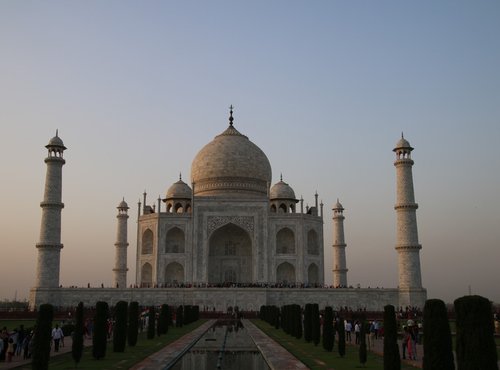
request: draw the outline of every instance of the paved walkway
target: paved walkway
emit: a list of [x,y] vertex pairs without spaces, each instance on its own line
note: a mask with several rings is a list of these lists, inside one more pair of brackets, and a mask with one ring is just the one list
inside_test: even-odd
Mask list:
[[305,365],[279,344],[265,334],[247,319],[242,319],[243,324],[249,334],[267,362],[271,369],[283,370],[286,369],[308,369]]
[[216,320],[209,320],[201,326],[187,334],[155,353],[149,356],[144,360],[129,369],[136,370],[155,370],[165,368],[167,365],[172,363],[180,357],[191,345],[195,341],[213,325]]
[[[10,369],[25,365],[30,365],[32,359],[24,360],[22,355],[20,356],[14,356],[11,362],[0,362],[0,369]],[[59,352],[54,352],[53,349],[50,353],[51,357],[57,356],[66,353],[71,352],[72,346],[72,338],[69,336],[64,338],[64,347],[60,346]],[[84,346],[88,346],[92,345],[92,339],[84,339]]]
[[[408,360],[410,359],[401,360],[404,364],[410,365],[417,368],[422,368],[422,364],[423,346],[419,344],[418,343],[416,352],[417,356],[417,360]],[[373,344],[370,350],[375,353],[380,355],[383,356],[383,338],[381,338],[373,340]],[[402,340],[398,341],[398,346],[400,354],[401,356],[402,346]],[[368,342],[367,344],[367,349],[368,347]]]

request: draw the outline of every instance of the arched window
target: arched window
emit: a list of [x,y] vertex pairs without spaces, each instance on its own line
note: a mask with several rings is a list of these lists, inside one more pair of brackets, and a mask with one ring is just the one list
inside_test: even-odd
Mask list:
[[319,247],[318,236],[315,230],[310,230],[307,235],[307,248],[308,254],[313,255],[319,255]]
[[283,202],[281,205],[280,203],[279,209],[279,213],[287,213],[287,207]]
[[276,210],[276,205],[272,204],[274,205],[271,205],[271,209],[270,207],[271,213],[276,213],[277,209]]
[[276,276],[277,283],[295,283],[295,267],[291,264],[287,262],[284,262],[279,265],[277,269]]
[[295,254],[295,239],[293,231],[286,227],[280,230],[276,235],[276,254]]
[[153,232],[149,229],[148,229],[143,233],[142,242],[142,254],[152,254],[153,252]]
[[144,287],[152,287],[152,268],[151,264],[147,263],[146,263],[142,266],[141,271],[141,286]]
[[318,284],[319,282],[319,270],[318,266],[314,263],[313,263],[309,266],[308,271],[308,283],[311,284]]
[[[239,226],[229,223],[214,231],[210,237],[209,242],[208,265],[208,283],[222,283],[227,281],[236,282],[250,282],[254,281],[253,276],[252,245],[252,241],[248,232]],[[228,270],[233,270],[236,275],[225,275]],[[226,279],[231,277],[231,280]]]
[[166,244],[165,253],[185,253],[185,235],[183,231],[178,227],[174,227],[167,232],[166,239]]
[[235,270],[231,268],[229,268],[224,271],[224,282],[236,282],[237,280],[237,275]]
[[170,283],[175,283],[184,282],[184,267],[180,264],[176,262],[171,262],[173,263],[168,264],[165,269],[165,282]]

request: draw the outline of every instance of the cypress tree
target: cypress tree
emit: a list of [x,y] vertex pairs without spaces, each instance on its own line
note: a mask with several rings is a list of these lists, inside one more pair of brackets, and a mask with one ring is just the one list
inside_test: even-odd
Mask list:
[[128,321],[127,340],[129,346],[134,347],[137,343],[138,334],[139,312],[139,303],[135,301],[130,303]]
[[183,325],[186,325],[190,323],[191,321],[191,305],[184,305],[183,308],[184,309],[183,316]]
[[305,305],[304,320],[304,338],[306,342],[311,342],[312,338],[312,304],[309,303]]
[[115,311],[115,325],[113,333],[113,352],[124,352],[127,340],[127,323],[128,303],[124,301],[120,301],[116,304]]
[[430,299],[426,301],[424,309],[424,317],[425,337],[424,346],[423,369],[428,370],[454,370],[455,368],[452,346],[452,341],[451,334],[446,307],[444,301],[437,299]]
[[399,351],[399,347],[397,343],[397,329],[396,316],[394,306],[390,305],[386,305],[384,308],[384,345],[383,354],[384,366],[384,370],[397,370],[401,369],[401,363]]
[[326,308],[325,306],[325,311],[323,329],[323,347],[326,351],[331,352],[333,348],[333,338],[334,334],[333,323],[333,312],[332,307],[327,306]]
[[275,329],[279,329],[280,327],[280,311],[278,307],[276,306],[274,306],[274,325]]
[[302,310],[301,306],[297,304],[296,304],[294,305],[293,305],[295,313],[294,318],[295,316],[295,336],[297,339],[301,339],[303,334],[303,327]]
[[287,305],[283,307],[282,312],[282,318],[281,323],[282,327],[286,333],[290,335],[295,337],[297,333],[296,332],[296,327],[294,314],[292,305]]
[[167,332],[168,330],[168,326],[172,326],[173,328],[173,313],[171,307],[167,305]]
[[315,346],[319,345],[320,339],[320,323],[319,308],[318,304],[313,304],[312,307],[312,340]]
[[80,361],[83,353],[84,337],[84,307],[83,302],[80,302],[76,308],[75,319],[75,328],[73,333],[72,342],[72,357],[75,363],[75,367]]
[[[498,370],[496,346],[493,334],[494,332],[494,327],[491,302],[486,298],[479,296],[465,296],[455,300],[454,304],[456,316],[456,350],[458,370]],[[425,337],[427,341],[427,333]]]
[[183,306],[181,305],[182,306],[178,306],[176,312],[176,327],[182,327],[183,325]]
[[287,305],[281,307],[280,311],[281,323],[280,321],[281,327],[285,333],[291,335],[291,334],[289,331],[289,326],[288,328],[289,323],[287,315],[288,314],[287,309]]
[[107,322],[109,313],[108,304],[101,301],[96,303],[96,311],[94,319],[93,343],[92,350],[92,354],[95,359],[101,359],[105,357],[107,344]]
[[149,308],[148,319],[147,338],[148,339],[153,339],[155,335],[155,318],[156,320],[155,308],[154,306],[150,306]]
[[360,326],[360,339],[359,356],[359,360],[362,366],[364,367],[367,361],[367,356],[366,335],[366,330],[365,332],[366,326],[364,322],[365,321],[361,321]]
[[163,304],[161,307],[158,322],[158,335],[165,334],[167,334],[168,330],[169,312],[169,308],[167,304]]
[[346,348],[345,331],[344,320],[342,317],[339,317],[337,323],[338,343],[338,348],[339,354],[342,358],[343,357],[345,356]]
[[50,350],[52,330],[53,310],[53,306],[49,304],[42,304],[39,308],[35,329],[34,338],[34,346],[32,356],[32,370],[47,370],[50,357]]

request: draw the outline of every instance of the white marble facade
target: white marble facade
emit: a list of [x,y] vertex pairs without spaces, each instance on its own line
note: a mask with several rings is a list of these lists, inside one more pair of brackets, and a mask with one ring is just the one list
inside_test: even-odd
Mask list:
[[138,209],[138,237],[137,244],[136,285],[146,287],[179,285],[184,283],[233,284],[281,283],[289,284],[324,285],[323,220],[317,205],[304,211],[302,205],[298,211],[294,190],[281,179],[278,183],[271,187],[271,166],[265,154],[245,136],[234,128],[231,114],[229,127],[201,150],[192,162],[190,187],[181,178],[169,188],[165,198],[153,205],[147,205],[146,193]]
[[144,305],[157,304],[196,304],[210,309],[223,310],[230,306],[238,306],[245,310],[258,310],[260,305],[317,302],[322,308],[326,305],[381,310],[387,304],[424,307],[427,292],[422,286],[416,213],[418,206],[414,199],[411,152],[413,148],[403,137],[395,144],[397,189],[395,210],[397,215],[396,233],[399,270],[399,285],[392,289],[360,289],[348,287],[343,208],[339,201],[334,207],[334,262],[334,285],[340,289],[325,289],[324,267],[323,204],[318,204],[317,193],[313,207],[304,207],[303,199],[296,199],[295,192],[283,179],[271,186],[271,166],[264,152],[233,127],[232,109],[228,128],[201,149],[193,160],[189,185],[180,179],[169,187],[164,198],[148,202],[146,193],[137,208],[137,238],[136,275],[132,283],[126,283],[127,262],[126,258],[128,205],[123,200],[118,207],[116,251],[113,288],[69,288],[59,287],[61,209],[65,206],[61,203],[63,152],[66,148],[57,134],[48,144],[46,189],[42,206],[42,217],[35,286],[30,291],[30,305],[32,309],[43,303],[51,303],[60,306],[74,306],[80,301],[91,306],[101,299],[113,304],[120,300],[137,301]]

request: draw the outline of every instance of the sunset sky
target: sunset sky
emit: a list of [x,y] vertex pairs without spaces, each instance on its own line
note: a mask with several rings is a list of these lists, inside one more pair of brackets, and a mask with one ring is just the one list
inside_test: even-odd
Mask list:
[[191,162],[200,149],[228,126],[228,105],[234,104],[235,127],[263,150],[269,158],[275,183],[281,176],[311,206],[316,190],[325,205],[325,274],[328,285],[332,282],[332,206],[338,197],[344,207],[348,284],[375,287],[396,287],[398,283],[396,241],[394,145],[403,133],[414,148],[414,179],[423,281],[429,296],[450,302],[470,291],[500,303],[498,281],[500,266],[500,1],[291,1],[0,1],[0,136],[4,147],[0,168],[0,299],[27,299],[34,280],[45,175],[46,145],[57,129],[67,148],[63,177],[61,285],[111,285],[116,239],[116,207],[123,196],[131,208],[129,223],[128,283],[135,283],[137,201],[146,189],[149,203],[154,203],[180,175],[189,183]]

